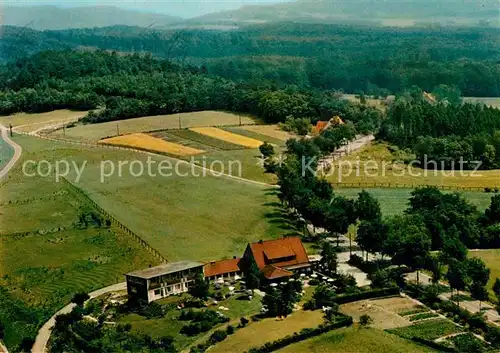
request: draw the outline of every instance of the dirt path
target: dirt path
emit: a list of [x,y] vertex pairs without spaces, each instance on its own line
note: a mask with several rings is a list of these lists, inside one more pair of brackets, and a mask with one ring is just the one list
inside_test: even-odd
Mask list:
[[341,158],[341,157],[352,153],[371,143],[375,139],[374,135],[363,135],[361,136],[357,136],[355,140],[348,143],[348,144],[341,147],[329,155],[320,159],[318,163],[318,171],[320,172],[326,169],[327,171],[331,167],[336,160]]
[[8,133],[8,129],[4,126],[0,124],[1,136],[2,139],[14,149],[14,154],[10,160],[3,168],[0,172],[0,179],[7,175],[7,174],[12,168],[19,159],[21,155],[22,151],[22,148],[18,144],[11,140]]
[[[31,351],[33,353],[43,353],[47,352],[47,344],[50,337],[52,328],[55,324],[55,319],[58,315],[67,313],[71,312],[75,305],[76,304],[70,303],[60,310],[53,315],[40,329],[38,333]],[[126,282],[121,282],[89,293],[90,299],[92,299],[107,293],[117,291],[126,290]]]
[[0,341],[0,353],[8,353],[7,347],[5,346],[1,340]]

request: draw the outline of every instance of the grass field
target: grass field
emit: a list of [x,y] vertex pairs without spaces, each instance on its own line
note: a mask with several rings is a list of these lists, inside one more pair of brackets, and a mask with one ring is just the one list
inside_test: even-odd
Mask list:
[[[391,216],[397,214],[401,214],[408,206],[408,200],[413,189],[393,188],[368,188],[366,190],[378,199],[384,216]],[[460,193],[469,201],[477,207],[480,211],[484,211],[490,204],[491,198],[494,194],[481,192],[461,191]],[[351,198],[357,198],[358,194],[364,189],[354,188],[336,188],[334,191],[339,194]]]
[[466,187],[479,188],[500,186],[500,170],[484,170],[473,173],[469,171],[438,171],[424,170],[410,166],[405,165],[398,161],[400,157],[391,153],[388,148],[388,145],[383,143],[374,143],[335,162],[332,169],[326,173],[328,173],[327,179],[334,183],[369,184],[377,183],[387,185],[405,187],[414,187],[420,185],[432,185],[448,187]]
[[[136,160],[146,164],[147,156],[137,152],[95,147],[84,147],[46,141],[27,136],[15,136],[16,141],[22,145],[26,152],[26,157],[36,160],[41,159],[53,160],[66,159],[81,165],[86,160],[87,165],[78,185],[87,192],[97,202],[135,232],[142,236],[155,248],[171,261],[184,259],[209,260],[241,254],[248,242],[280,237],[286,234],[297,234],[295,230],[290,228],[275,210],[274,204],[278,200],[270,188],[237,180],[213,176],[198,169],[194,170],[185,162],[179,164],[167,157],[158,156],[151,159],[157,162],[164,160],[171,161],[173,168],[178,167],[177,173],[172,169],[174,175],[163,177],[153,170],[156,176],[143,175],[136,177],[131,174],[127,164],[123,169],[121,178],[116,168],[114,175],[106,179],[101,184],[100,169],[102,160],[131,162]],[[38,184],[27,183],[21,187],[14,185],[7,189],[1,187],[2,197],[17,195],[21,198],[31,197],[33,193],[49,193],[54,191],[50,183],[46,190]],[[70,174],[67,179],[75,181],[75,174]],[[48,209],[49,216],[54,212]]]
[[304,311],[300,310],[292,314],[282,321],[278,321],[274,318],[265,319],[258,322],[250,323],[247,327],[240,329],[223,341],[214,346],[210,351],[217,352],[245,352],[253,347],[262,345],[266,342],[275,340],[292,334],[306,328],[314,328],[323,322],[323,316],[321,311]]
[[99,143],[110,145],[133,148],[179,156],[190,156],[202,153],[205,151],[179,144],[170,142],[142,133],[136,133],[132,134],[126,135],[100,140]]
[[489,249],[487,250],[469,251],[469,257],[477,257],[482,259],[486,264],[486,265],[490,270],[490,278],[488,283],[488,287],[490,294],[490,298],[495,298],[492,288],[496,278],[500,278],[500,249]]
[[[183,113],[177,114],[145,117],[95,124],[81,125],[71,128],[65,130],[66,138],[88,141],[97,141],[103,138],[117,135],[118,129],[120,134],[125,134],[158,130],[173,129],[179,129],[179,116],[181,123],[181,128],[185,128],[205,126],[239,125],[240,116],[230,113],[211,111],[202,111],[200,112]],[[241,119],[242,124],[253,124],[254,120],[248,117],[242,116]],[[58,131],[53,133],[53,135],[63,137],[63,131]]]
[[418,345],[412,342],[377,329],[369,328],[345,328],[343,329],[335,330],[314,338],[309,339],[286,347],[277,351],[281,353],[404,353],[412,353],[435,352],[429,348]]
[[[5,288],[7,293],[0,293],[0,301],[15,299],[18,303],[16,309],[0,307],[0,321],[6,327],[5,341],[9,348],[17,345],[22,338],[35,334],[38,326],[58,309],[66,304],[77,291],[87,292],[124,280],[123,274],[135,269],[156,264],[156,260],[134,240],[129,236],[114,228],[94,227],[80,228],[75,226],[84,203],[81,199],[70,192],[65,184],[55,182],[50,178],[22,176],[21,170],[23,161],[31,159],[56,159],[61,152],[76,156],[82,150],[55,143],[51,143],[27,136],[15,136],[14,138],[23,148],[22,159],[0,184],[2,211],[0,215],[0,287]],[[10,235],[16,232],[29,232],[25,235]]]
[[[0,117],[0,123],[8,127],[10,123],[14,127],[18,127],[20,131],[31,131],[34,126],[35,128],[41,124],[45,124],[53,122],[68,122],[75,121],[87,114],[87,111],[56,110],[56,111],[34,114],[21,113],[9,116]],[[21,126],[26,126],[22,128]]]
[[218,128],[210,127],[199,127],[195,128],[191,128],[190,130],[207,136],[225,141],[234,144],[249,148],[258,148],[263,142],[258,140],[241,135],[235,134]]
[[0,170],[8,163],[14,154],[14,151],[12,147],[8,144],[0,137]]

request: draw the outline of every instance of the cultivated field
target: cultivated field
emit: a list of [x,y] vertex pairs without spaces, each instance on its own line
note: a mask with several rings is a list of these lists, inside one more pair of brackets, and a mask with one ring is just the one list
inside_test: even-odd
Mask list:
[[321,311],[305,311],[301,310],[293,313],[281,322],[274,318],[270,318],[251,323],[246,327],[240,329],[223,341],[214,346],[210,351],[217,352],[247,352],[251,347],[260,346],[266,342],[276,340],[300,331],[305,328],[314,328],[320,325],[323,321],[323,315]]
[[[178,114],[154,116],[123,120],[96,124],[80,125],[65,130],[66,138],[88,141],[97,141],[103,138],[115,136],[119,134],[126,134],[159,130],[175,129],[205,126],[214,126],[239,125],[240,116],[230,113],[211,111],[203,111],[199,112],[183,113]],[[249,117],[241,116],[241,124],[253,124],[254,120]],[[53,135],[63,137],[63,131],[58,131],[53,133]]]
[[388,150],[388,145],[381,143],[376,143],[365,147],[360,150],[342,158],[340,161],[335,162],[327,177],[332,183],[357,184],[374,186],[375,184],[394,187],[414,187],[420,185],[433,185],[447,187],[479,188],[490,187],[500,187],[500,170],[496,170],[478,171],[475,173],[468,171],[439,171],[425,170],[402,164],[400,156],[394,155]]
[[386,329],[406,326],[410,324],[409,320],[397,314],[403,309],[411,309],[416,307],[415,303],[408,298],[394,297],[392,298],[373,300],[368,300],[358,301],[346,304],[340,305],[340,311],[350,316],[352,316],[355,321],[359,321],[359,318],[363,315],[369,315],[373,320],[372,326],[379,329]]
[[202,153],[205,151],[175,143],[169,142],[159,138],[156,138],[147,134],[141,133],[133,133],[135,134],[124,135],[106,139],[100,140],[99,143],[109,145],[134,148],[144,150],[180,156],[190,156]]
[[317,337],[312,338],[286,347],[276,352],[282,353],[403,353],[414,353],[435,352],[434,350],[416,344],[410,341],[377,329],[369,328],[343,328],[345,329],[334,330]]
[[57,110],[55,111],[35,114],[21,113],[9,116],[0,117],[0,123],[8,127],[10,123],[17,130],[27,132],[34,130],[44,124],[76,121],[89,113],[85,111]]
[[200,134],[225,141],[234,144],[240,145],[244,147],[251,148],[258,148],[263,142],[255,139],[240,135],[229,132],[218,128],[210,127],[200,127],[196,128],[191,128],[190,130]]
[[388,330],[388,332],[395,334],[403,338],[411,339],[413,337],[417,337],[428,340],[435,340],[441,337],[452,334],[456,333],[463,332],[463,329],[452,322],[448,320],[440,319],[434,319],[430,320],[427,320],[423,322],[417,323],[409,326]]
[[241,129],[257,133],[266,136],[279,140],[284,141],[296,137],[296,136],[288,132],[282,130],[276,125],[254,125],[252,126],[245,126],[241,128]]

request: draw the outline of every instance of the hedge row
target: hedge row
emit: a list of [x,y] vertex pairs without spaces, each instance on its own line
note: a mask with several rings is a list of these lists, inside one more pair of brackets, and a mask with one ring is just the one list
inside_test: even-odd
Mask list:
[[398,287],[389,287],[391,288],[375,289],[371,290],[352,294],[347,294],[338,296],[335,298],[335,302],[340,305],[341,304],[362,300],[388,296],[397,295],[401,292]]
[[281,339],[274,341],[266,343],[260,347],[250,349],[248,353],[267,353],[272,352],[298,342],[317,336],[335,329],[351,326],[353,323],[352,317],[347,316],[343,316],[340,320],[330,324],[323,324],[313,329],[310,328],[301,330],[300,333],[295,332],[292,336],[287,336]]
[[456,352],[458,351],[454,348],[445,346],[439,343],[437,343],[431,340],[423,339],[424,338],[414,336],[410,339],[418,344],[423,345],[424,345],[441,352]]

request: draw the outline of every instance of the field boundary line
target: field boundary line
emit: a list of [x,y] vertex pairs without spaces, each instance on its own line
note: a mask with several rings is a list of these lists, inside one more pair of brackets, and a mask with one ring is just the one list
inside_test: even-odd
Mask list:
[[114,224],[131,236],[143,247],[164,263],[168,263],[168,260],[162,255],[140,236],[122,223],[115,217],[103,208],[93,200],[90,197],[86,192],[76,186],[65,178],[61,176],[61,178],[75,193],[83,198]]
[[[500,185],[479,187],[475,186],[444,185],[422,184],[409,184],[387,183],[380,182],[368,183],[359,182],[345,183],[336,183],[332,182],[331,184],[335,187],[342,188],[368,188],[366,189],[375,188],[400,189],[411,189],[427,187],[435,187],[441,190],[460,191],[484,191],[489,188],[491,189],[500,188]],[[491,193],[496,193],[492,191]]]
[[163,155],[158,153],[131,148],[120,147],[116,147],[108,145],[79,141],[75,141],[64,139],[60,139],[44,136],[37,134],[32,134],[21,132],[17,132],[17,134],[35,137],[46,140],[51,141],[62,143],[93,147],[98,148],[105,148],[123,150],[139,153],[145,154],[157,157],[167,157],[178,162],[182,162],[204,171],[210,172],[217,175],[230,179],[241,181],[247,183],[261,186],[266,187],[278,188],[278,185],[265,183],[228,174],[219,172],[215,170],[201,166],[179,158]]

